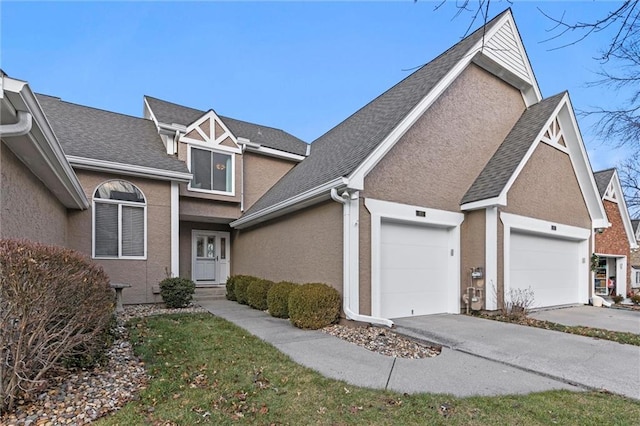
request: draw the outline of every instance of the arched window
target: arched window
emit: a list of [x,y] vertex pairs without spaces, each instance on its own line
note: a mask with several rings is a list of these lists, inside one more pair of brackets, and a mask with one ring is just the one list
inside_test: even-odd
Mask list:
[[93,257],[98,258],[127,258],[142,259],[146,257],[146,200],[143,193],[133,184],[123,180],[113,180],[102,183],[96,190],[93,197]]

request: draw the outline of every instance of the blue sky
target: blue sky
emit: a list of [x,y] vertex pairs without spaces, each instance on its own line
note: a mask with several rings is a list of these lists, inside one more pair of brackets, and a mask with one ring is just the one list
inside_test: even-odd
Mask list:
[[[280,128],[311,142],[410,73],[410,69],[426,63],[462,38],[472,17],[465,13],[454,19],[456,4],[450,1],[434,12],[437,2],[407,0],[391,2],[38,2],[0,2],[0,66],[9,76],[28,81],[34,91],[60,97],[67,101],[137,116],[141,116],[143,94],[205,110],[212,108],[219,114]],[[544,97],[569,89],[575,109],[611,105],[623,98],[603,88],[587,88],[585,83],[595,80],[600,65],[594,58],[606,45],[608,33],[597,34],[582,42],[557,50],[549,50],[574,40],[571,35],[547,43],[553,24],[537,10],[537,6],[554,16],[565,15],[572,20],[587,20],[605,13],[617,4],[613,2],[515,2],[511,7]],[[615,166],[627,153],[598,142],[588,119],[578,118],[594,170]],[[509,2],[492,0],[491,17],[510,6]]]

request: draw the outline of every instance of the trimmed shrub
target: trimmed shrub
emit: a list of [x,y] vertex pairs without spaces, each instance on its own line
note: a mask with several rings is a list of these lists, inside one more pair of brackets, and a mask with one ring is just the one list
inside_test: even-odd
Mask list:
[[288,308],[291,323],[297,327],[305,329],[318,329],[329,325],[336,322],[339,318],[341,303],[341,298],[339,292],[335,289],[325,284],[319,283],[310,283],[295,287],[289,295]]
[[240,275],[236,277],[234,291],[237,302],[241,304],[248,304],[247,295],[247,290],[250,283],[254,281],[260,279],[255,277],[246,275]]
[[636,294],[635,294],[630,297],[631,301],[636,305],[640,305],[640,293]]
[[619,304],[624,300],[624,296],[620,295],[614,295],[613,297],[612,295],[612,300],[613,300],[615,304]]
[[237,280],[240,276],[241,275],[233,275],[235,276],[231,276],[227,279],[226,286],[226,297],[227,299],[232,301],[236,301],[235,289],[235,285]]
[[267,294],[270,289],[274,284],[273,282],[265,279],[256,279],[249,284],[247,288],[247,301],[249,306],[255,309],[262,310],[266,310],[268,306],[267,303]]
[[178,277],[173,277],[171,278],[167,278],[160,282],[160,293],[165,305],[169,308],[183,308],[188,306],[192,299],[195,289],[195,283],[189,279]]
[[292,290],[296,288],[297,284],[290,282],[283,281],[273,285],[268,292],[267,297],[267,304],[270,315],[279,318],[289,318],[288,304],[289,296]]
[[115,295],[109,284],[109,279],[101,267],[79,253],[69,249],[17,240],[0,240],[0,412],[13,409],[17,399],[33,397],[45,386],[52,373],[61,371],[60,367],[75,360],[84,364],[99,360],[107,348],[109,325],[112,320],[115,307]]

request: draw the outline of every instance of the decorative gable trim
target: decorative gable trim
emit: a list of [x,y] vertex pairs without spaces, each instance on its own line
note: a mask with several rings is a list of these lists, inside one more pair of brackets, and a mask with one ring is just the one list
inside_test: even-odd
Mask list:
[[180,137],[180,142],[187,143],[191,145],[206,147],[212,149],[218,149],[222,151],[231,152],[240,154],[241,150],[237,139],[224,123],[213,110],[210,110],[187,127],[184,135]]
[[562,128],[557,117],[551,122],[546,131],[540,139],[540,141],[553,147],[567,154],[569,153],[566,143]]
[[613,203],[618,204],[618,201],[616,192],[614,187],[613,180],[612,180],[609,184],[604,194],[603,199],[603,200],[607,200]]
[[523,61],[528,74],[527,82],[520,78],[518,87],[523,93],[523,97],[527,106],[540,101],[542,98],[515,24],[512,14],[509,10],[499,21],[488,30],[484,38],[478,41],[468,52],[449,72],[414,108],[387,136],[357,168],[349,175],[349,189],[364,190],[364,179],[400,139],[463,71],[470,63],[474,62],[498,77],[514,85],[513,79],[509,79],[506,74],[515,75],[511,68],[506,68],[487,53],[492,50],[487,48],[487,40],[491,40],[503,28],[507,24],[510,29],[513,41],[510,45],[510,49],[517,49],[516,55]]

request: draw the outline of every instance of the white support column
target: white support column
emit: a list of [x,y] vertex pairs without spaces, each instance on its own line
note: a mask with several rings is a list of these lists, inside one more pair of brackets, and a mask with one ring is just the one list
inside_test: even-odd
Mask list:
[[175,277],[179,276],[179,182],[171,181],[171,219],[171,275]]
[[498,292],[497,288],[498,268],[498,206],[486,207],[485,244],[485,294],[486,304],[485,308],[488,310],[497,310],[497,304]]

